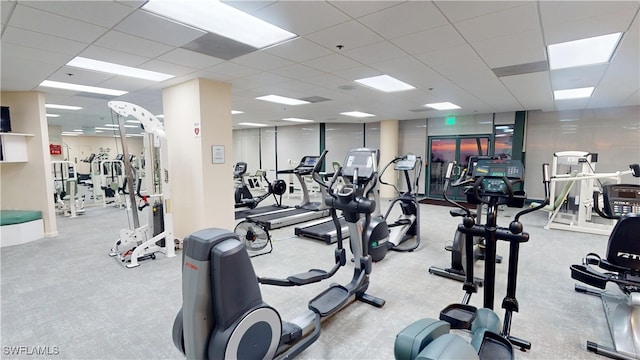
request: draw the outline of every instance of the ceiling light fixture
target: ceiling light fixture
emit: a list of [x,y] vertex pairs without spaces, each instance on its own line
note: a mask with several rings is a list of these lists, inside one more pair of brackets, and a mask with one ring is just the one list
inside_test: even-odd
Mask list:
[[126,120],[126,123],[131,123],[138,124],[142,123],[138,120]]
[[461,107],[450,102],[440,102],[442,103],[438,103],[424,104],[423,106],[432,108],[438,110],[449,110],[460,109]]
[[572,89],[558,90],[554,91],[554,99],[557,100],[578,99],[581,98],[589,98],[592,94],[594,90],[594,87],[586,87],[584,88],[578,88]]
[[308,104],[309,102],[307,101],[296,99],[281,96],[275,95],[267,95],[265,96],[258,97],[255,99],[266,101],[283,104],[288,105],[295,105]]
[[68,83],[46,80],[45,79],[39,86],[55,88],[83,92],[95,93],[99,94],[115,96],[119,96],[129,93],[126,91],[116,90],[112,89],[81,85],[77,84]]
[[394,78],[388,75],[381,75],[372,77],[355,80],[359,84],[381,91],[386,92],[394,92],[410,90],[416,88],[413,86],[408,84]]
[[46,117],[58,117],[61,115],[57,114],[48,114],[47,112]]
[[295,118],[292,117],[288,118],[282,118],[283,121],[297,122],[300,123],[307,123],[314,122],[314,120],[307,119]]
[[552,70],[589,65],[609,62],[622,36],[622,32],[599,36],[550,45],[548,46],[549,68]]
[[243,123],[239,123],[238,125],[249,126],[253,126],[258,127],[267,126],[267,124],[258,123],[244,122]]
[[57,109],[68,110],[80,110],[84,108],[77,106],[62,105],[54,104],[45,104],[45,108]]
[[367,117],[372,117],[376,115],[372,114],[371,114],[358,111],[351,111],[349,112],[343,112],[339,114],[343,115],[362,118]]
[[231,114],[233,115],[237,114],[241,114],[245,112],[241,111],[235,110],[231,110]]
[[76,57],[70,61],[65,65],[69,66],[105,73],[137,78],[154,81],[162,81],[170,79],[174,77],[174,75],[172,75],[126,66],[108,62],[97,60],[81,57]]
[[259,49],[279,43],[297,37],[297,35],[276,26],[219,1],[209,0],[201,1],[148,1],[140,8],[142,9],[173,20],[240,42]]

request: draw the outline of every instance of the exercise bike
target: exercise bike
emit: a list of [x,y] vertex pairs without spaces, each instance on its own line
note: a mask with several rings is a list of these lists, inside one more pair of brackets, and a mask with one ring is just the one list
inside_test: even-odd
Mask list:
[[[451,267],[447,268],[432,266],[428,269],[429,273],[462,282],[465,282],[466,255],[464,234],[456,229],[451,246],[445,246],[446,250],[451,252]],[[453,188],[462,187],[470,203],[474,203],[472,190],[474,181],[473,174],[473,169],[479,160],[494,159],[498,159],[490,156],[471,156],[469,160],[467,167],[463,169],[457,180],[445,183],[443,191],[443,197],[449,202],[448,195],[449,187]],[[485,260],[485,239],[480,236],[474,236],[473,249],[473,264],[478,260]],[[484,204],[478,204],[476,212],[470,212],[471,216],[474,217],[476,222],[482,222],[482,215]],[[457,208],[449,211],[451,217],[465,217],[467,212]],[[475,276],[474,281],[479,286],[483,286],[483,279]],[[502,263],[502,256],[496,255],[496,263]],[[453,162],[454,168],[457,164]]]
[[[601,297],[614,347],[607,347],[587,340],[587,351],[617,359],[640,359],[640,244],[638,240],[640,236],[640,185],[624,184],[603,185],[604,209],[600,209],[598,192],[594,193],[594,209],[601,217],[618,220],[609,238],[606,259],[593,253],[587,254],[582,264],[570,266],[572,278],[603,291],[596,290],[575,284],[575,291]],[[620,290],[619,294],[605,291],[607,283],[614,283]],[[633,176],[640,177],[640,168],[636,168]],[[595,270],[596,265],[600,270]]]
[[[377,174],[374,167],[375,153],[365,149],[351,149],[347,155],[346,166],[340,169],[327,186],[314,172],[314,180],[329,190],[326,200],[334,221],[338,224],[337,210],[341,210],[349,226],[349,241],[354,260],[354,271],[352,281],[345,285],[333,284],[310,301],[309,310],[288,322],[282,322],[279,313],[263,301],[258,283],[283,286],[299,286],[321,281],[334,275],[339,268],[346,265],[346,252],[342,245],[342,236],[338,237],[334,268],[328,271],[315,269],[283,279],[257,278],[245,248],[234,233],[220,229],[207,229],[198,231],[184,238],[183,265],[183,304],[175,319],[172,335],[175,346],[190,359],[289,359],[299,354],[319,338],[321,329],[321,320],[333,315],[356,299],[380,308],[385,300],[366,294],[373,262],[367,251],[367,237],[361,230],[369,225],[376,203],[363,197]],[[349,179],[350,185],[335,189],[338,175]]]
[[239,208],[246,207],[250,209],[256,208],[259,204],[261,202],[273,194],[273,196],[277,206],[280,207],[282,202],[282,196],[286,191],[286,181],[277,178],[272,184],[267,178],[266,172],[262,172],[262,177],[267,184],[268,188],[266,193],[256,197],[254,197],[245,183],[244,176],[247,170],[247,162],[239,162],[235,164],[233,175],[240,183],[236,188],[234,193],[235,203],[235,208]]
[[[451,304],[441,311],[439,319],[422,319],[408,326],[397,335],[394,349],[395,359],[514,359],[514,346],[524,351],[531,348],[531,342],[510,335],[513,312],[519,312],[519,305],[516,296],[517,269],[520,243],[529,241],[529,234],[523,231],[523,225],[518,221],[521,216],[541,208],[543,204],[535,208],[529,208],[518,212],[508,228],[497,226],[497,210],[499,205],[522,208],[526,197],[525,192],[514,190],[514,185],[523,181],[524,167],[520,160],[478,160],[473,173],[474,182],[471,190],[477,203],[487,204],[486,224],[476,224],[470,210],[452,200],[447,201],[465,211],[466,215],[458,228],[465,236],[467,270],[463,287],[465,294],[461,303]],[[509,241],[509,255],[507,293],[501,305],[505,310],[503,325],[494,310],[495,272],[496,245],[498,240]],[[473,280],[473,236],[483,236],[486,240],[486,255],[484,277],[483,308],[478,309],[469,304],[472,294],[477,292],[478,286]],[[549,200],[549,175],[548,164],[543,164],[543,180],[545,188],[545,205]],[[450,329],[469,330],[471,338],[470,344],[460,336],[449,333]],[[453,164],[449,164],[445,181],[450,181]]]
[[[378,177],[380,184],[391,186],[395,189],[397,196],[391,203],[381,221],[369,228],[370,235],[369,251],[374,262],[383,260],[389,250],[404,252],[411,252],[418,248],[420,244],[420,206],[416,199],[420,175],[422,168],[422,161],[421,157],[410,154],[400,157],[396,157],[385,166]],[[394,170],[402,172],[408,190],[402,192],[397,186],[383,181],[382,176],[390,165],[394,165]],[[401,214],[393,223],[388,222],[391,211],[396,204],[400,204]],[[415,243],[407,247],[398,246],[411,238],[415,238]],[[413,180],[409,173],[413,171]]]

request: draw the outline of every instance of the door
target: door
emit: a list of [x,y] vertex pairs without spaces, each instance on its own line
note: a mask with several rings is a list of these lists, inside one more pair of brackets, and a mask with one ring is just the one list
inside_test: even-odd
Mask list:
[[[458,136],[429,137],[429,158],[427,183],[428,195],[429,198],[443,198],[443,191],[447,167],[452,161],[456,161],[457,165],[453,170],[452,180],[456,179],[467,165],[470,157],[478,155],[488,155],[490,150],[490,135]],[[453,189],[449,188],[448,195],[452,198],[458,200],[465,200],[465,197],[461,189]]]

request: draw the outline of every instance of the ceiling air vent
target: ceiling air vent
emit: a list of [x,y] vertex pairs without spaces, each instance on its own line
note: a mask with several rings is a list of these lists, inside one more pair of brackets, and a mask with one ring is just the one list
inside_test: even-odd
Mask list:
[[320,96],[311,96],[309,97],[303,98],[299,98],[299,100],[307,101],[308,102],[313,103],[317,103],[322,102],[331,101],[332,99],[325,98]]
[[428,111],[431,109],[423,108],[420,108],[416,109],[410,109],[409,111],[417,113],[422,112]]
[[492,70],[496,76],[501,77],[511,76],[532,73],[546,71],[548,70],[548,63],[545,59],[545,61],[541,61],[523,64],[509,66],[497,68],[492,69]]

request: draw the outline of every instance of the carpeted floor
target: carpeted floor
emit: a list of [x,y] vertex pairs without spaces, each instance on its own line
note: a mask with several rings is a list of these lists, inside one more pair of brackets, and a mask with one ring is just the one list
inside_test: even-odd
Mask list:
[[[127,269],[108,254],[121,229],[128,225],[126,211],[114,208],[92,207],[77,219],[58,217],[59,236],[1,250],[1,341],[4,358],[117,359],[182,359],[172,342],[171,329],[175,315],[181,305],[181,252],[175,257],[144,261],[139,268]],[[354,303],[323,323],[321,338],[299,356],[303,359],[392,359],[395,334],[412,322],[423,317],[436,317],[445,305],[462,300],[462,283],[428,274],[429,266],[448,266],[450,253],[444,251],[445,243],[451,242],[458,220],[450,217],[446,207],[423,204],[421,208],[421,246],[413,253],[391,253],[374,267],[368,292],[387,301],[381,310],[362,303]],[[531,235],[531,240],[521,246],[517,297],[521,311],[513,316],[512,334],[533,342],[532,350],[526,353],[517,352],[516,357],[522,359],[595,359],[601,358],[586,351],[585,343],[589,339],[609,346],[611,342],[600,299],[574,292],[568,266],[579,261],[588,252],[605,253],[607,238],[602,236],[543,229],[547,213],[538,212],[522,217],[525,228]],[[293,236],[293,226],[272,231],[274,251],[270,254],[252,259],[257,275],[281,277],[315,268],[329,269],[333,262],[333,247],[320,241]],[[349,282],[352,273],[347,264],[332,280],[303,287],[285,288],[262,286],[264,300],[280,311],[283,319],[289,319],[307,309],[307,301],[325,288],[328,282]],[[505,290],[507,247],[502,242],[497,250],[506,260],[497,266],[496,304],[500,304]],[[20,347],[44,347],[57,353],[50,356],[9,355],[11,350]],[[514,208],[500,211],[499,224],[506,226],[512,219]],[[481,305],[482,295],[472,297],[472,304]],[[482,262],[477,262],[476,271],[482,273]],[[298,200],[288,199],[291,205]],[[383,210],[389,202],[383,201]]]

